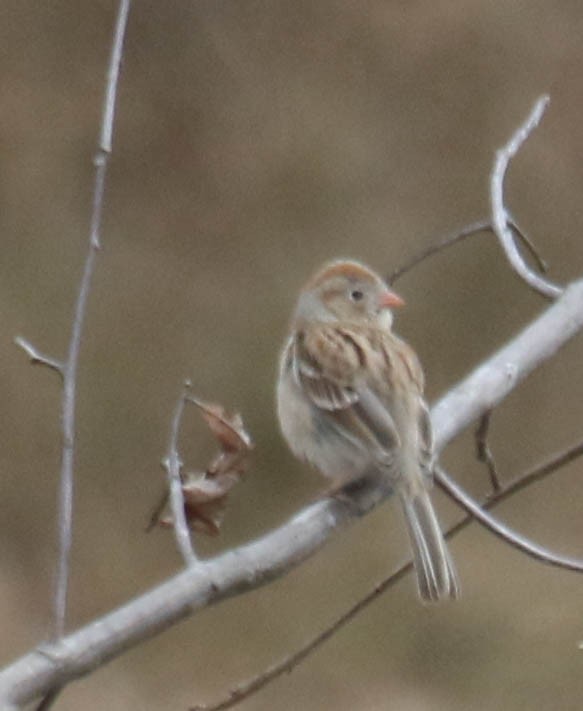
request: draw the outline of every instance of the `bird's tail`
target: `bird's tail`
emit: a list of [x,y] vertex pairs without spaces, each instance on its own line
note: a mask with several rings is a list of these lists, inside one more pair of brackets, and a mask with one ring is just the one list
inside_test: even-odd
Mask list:
[[416,572],[419,595],[424,602],[438,602],[442,600],[460,598],[460,588],[456,571],[445,542],[432,504],[427,491],[422,490],[413,494],[403,492],[401,497],[412,548],[414,567]]

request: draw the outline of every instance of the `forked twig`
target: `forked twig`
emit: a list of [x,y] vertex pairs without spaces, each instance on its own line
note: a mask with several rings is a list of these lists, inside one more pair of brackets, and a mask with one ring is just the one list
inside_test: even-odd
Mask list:
[[493,228],[510,263],[515,272],[533,289],[547,298],[555,299],[563,293],[563,288],[537,275],[527,264],[523,258],[516,244],[512,231],[509,227],[509,216],[504,204],[504,179],[510,162],[535,128],[539,123],[549,102],[549,97],[545,95],[538,99],[529,115],[522,125],[516,130],[508,142],[497,151],[490,181],[490,193]]
[[[405,576],[412,568],[412,561],[403,564],[396,569],[322,631],[299,649],[270,667],[260,674],[232,689],[225,697],[214,703],[194,706],[189,711],[225,711],[253,695],[284,674],[289,673],[314,651],[320,647],[364,609]],[[583,440],[570,448],[562,451],[501,487],[490,496],[483,499],[479,504],[482,509],[490,509],[577,458],[583,455]],[[454,537],[474,521],[474,516],[469,513],[445,531],[446,538]]]

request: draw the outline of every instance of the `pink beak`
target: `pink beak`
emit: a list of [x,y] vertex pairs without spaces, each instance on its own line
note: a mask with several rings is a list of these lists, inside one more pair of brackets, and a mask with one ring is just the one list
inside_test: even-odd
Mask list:
[[397,294],[387,289],[387,290],[382,293],[380,299],[380,304],[381,308],[386,308],[390,309],[396,307],[400,307],[404,305],[405,301]]

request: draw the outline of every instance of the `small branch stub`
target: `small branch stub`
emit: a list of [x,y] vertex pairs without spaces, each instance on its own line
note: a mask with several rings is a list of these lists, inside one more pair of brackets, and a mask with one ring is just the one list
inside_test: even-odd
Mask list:
[[24,351],[28,357],[32,365],[41,365],[50,368],[59,374],[62,379],[64,367],[63,363],[38,351],[32,344],[25,339],[19,336],[14,338],[14,343]]

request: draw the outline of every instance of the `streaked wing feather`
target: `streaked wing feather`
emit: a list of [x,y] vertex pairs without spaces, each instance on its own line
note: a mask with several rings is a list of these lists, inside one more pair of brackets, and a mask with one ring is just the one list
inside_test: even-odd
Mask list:
[[297,368],[296,377],[301,386],[306,394],[315,405],[323,410],[330,411],[343,410],[354,404],[358,399],[357,393],[350,387],[337,384],[320,374],[315,373],[310,367],[304,368],[300,361]]
[[343,430],[347,438],[358,443],[376,455],[380,464],[388,465],[393,459],[393,453],[400,445],[400,440],[394,420],[388,410],[370,388],[363,383],[358,383],[357,377],[352,385],[338,383],[324,373],[323,369],[311,355],[296,340],[295,349],[295,377],[310,400],[334,421],[334,426]]
[[362,386],[357,389],[358,395],[358,402],[354,404],[352,410],[369,432],[374,440],[380,448],[388,453],[400,447],[401,444],[399,435],[394,421],[387,407],[383,404],[375,393],[367,386]]
[[425,401],[421,400],[419,411],[419,436],[420,440],[419,455],[420,464],[424,472],[429,479],[433,479],[433,469],[435,456],[433,434],[430,413]]
[[332,378],[327,376],[320,362],[315,359],[302,341],[296,338],[293,345],[294,351],[294,375],[298,383],[306,394],[315,405],[323,410],[330,411],[342,410],[353,405],[359,397],[351,385],[335,382]]

